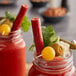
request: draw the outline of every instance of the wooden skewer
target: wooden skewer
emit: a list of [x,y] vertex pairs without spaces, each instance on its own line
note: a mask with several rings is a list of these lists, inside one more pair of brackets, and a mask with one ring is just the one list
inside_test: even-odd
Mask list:
[[60,39],[60,41],[62,41],[66,43],[70,44],[70,49],[76,50],[76,44],[73,43],[65,40],[64,39]]
[[41,55],[37,56],[33,59],[33,61],[43,56]]
[[34,58],[37,59],[43,56],[41,55],[38,56]]

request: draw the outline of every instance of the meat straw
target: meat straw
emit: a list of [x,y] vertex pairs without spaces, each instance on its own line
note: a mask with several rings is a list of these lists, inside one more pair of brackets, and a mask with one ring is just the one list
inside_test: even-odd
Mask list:
[[40,18],[32,18],[32,21],[31,19],[33,33],[35,45],[36,47],[36,51],[37,55],[40,55],[42,50],[44,47],[44,45],[43,40],[41,27]]
[[14,22],[13,26],[12,31],[15,31],[19,29],[21,25],[23,19],[27,11],[28,7],[28,6],[23,4],[21,7],[21,8],[19,12],[15,21]]

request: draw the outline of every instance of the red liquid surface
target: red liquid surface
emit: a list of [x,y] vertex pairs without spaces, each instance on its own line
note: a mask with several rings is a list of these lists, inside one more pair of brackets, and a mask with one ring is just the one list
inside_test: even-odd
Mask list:
[[[25,72],[25,44],[23,40],[23,38],[21,42],[15,41],[6,41],[2,43],[1,41],[0,43],[0,76],[25,76],[26,75]],[[19,43],[16,43],[17,42]]]

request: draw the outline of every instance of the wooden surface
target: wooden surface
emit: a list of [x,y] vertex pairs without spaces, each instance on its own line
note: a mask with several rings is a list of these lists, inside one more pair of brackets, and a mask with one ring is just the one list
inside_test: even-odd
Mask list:
[[33,64],[28,63],[27,65],[26,63],[26,76],[28,76],[28,72],[32,65]]

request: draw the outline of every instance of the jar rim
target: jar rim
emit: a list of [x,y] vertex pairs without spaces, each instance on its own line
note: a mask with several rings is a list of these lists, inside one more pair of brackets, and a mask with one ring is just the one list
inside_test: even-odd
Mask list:
[[11,35],[20,34],[22,32],[21,29],[18,29],[18,30],[10,32],[10,34],[6,36],[2,35],[0,35],[1,40],[3,38],[7,39],[11,37],[13,36]]
[[[72,57],[72,52],[73,51],[69,50],[70,53],[71,54],[62,60],[57,61],[59,60],[52,60],[53,63],[54,62],[58,62],[67,61],[71,59]],[[41,60],[39,61],[50,62],[51,62],[51,61],[47,61],[43,59],[40,57],[36,58]],[[36,57],[36,51],[34,54],[34,61]]]
[[64,65],[54,65],[52,66],[48,65],[44,65],[45,63],[49,64],[47,63],[51,64],[49,63],[54,64],[52,63],[62,64],[64,62],[65,63],[66,61],[66,64],[65,65],[66,65],[72,62],[73,59],[72,52],[70,49],[70,55],[69,56],[62,60],[57,60],[47,61],[43,59],[40,57],[36,59],[33,60],[33,62],[34,64],[40,63],[40,64],[38,64],[39,66],[41,64],[41,65],[45,67],[50,67],[48,68],[53,67],[60,67],[64,66]]
[[[33,63],[37,69],[41,69],[43,71],[51,73],[52,72],[52,73],[57,73],[58,74],[58,73],[65,72],[67,68],[68,70],[72,68],[71,66],[73,66],[73,56],[72,56],[72,51],[70,51],[70,56],[67,57],[66,59],[59,61],[57,60],[50,61],[48,62],[48,61],[46,61],[40,58],[38,60],[34,60]],[[51,63],[49,64],[49,63]],[[56,70],[56,69],[58,69]],[[48,64],[49,64],[49,65]],[[51,65],[50,65],[51,64]]]

